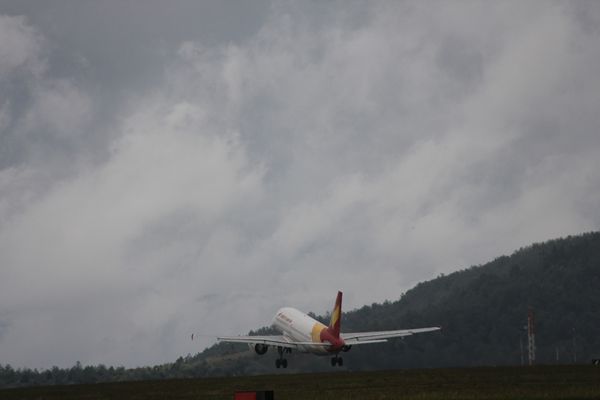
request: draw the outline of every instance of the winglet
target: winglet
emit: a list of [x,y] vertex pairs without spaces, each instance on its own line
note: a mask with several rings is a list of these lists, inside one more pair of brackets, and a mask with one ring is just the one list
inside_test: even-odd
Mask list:
[[340,337],[341,320],[342,310],[342,292],[338,290],[338,292],[334,308],[331,315],[331,319],[329,325],[329,329],[336,339]]

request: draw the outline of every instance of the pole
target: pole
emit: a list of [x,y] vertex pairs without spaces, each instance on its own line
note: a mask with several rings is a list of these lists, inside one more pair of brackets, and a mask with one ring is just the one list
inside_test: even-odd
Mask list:
[[530,308],[528,311],[528,357],[529,365],[532,366],[535,362],[536,355],[535,342],[535,334],[534,315],[533,310]]
[[575,364],[577,363],[577,359],[576,342],[576,331],[574,326],[572,329],[573,335],[572,339],[573,343],[573,363]]
[[522,334],[521,332],[519,336],[520,346],[520,356],[521,366],[524,366],[525,364],[524,358],[523,345],[523,339]]

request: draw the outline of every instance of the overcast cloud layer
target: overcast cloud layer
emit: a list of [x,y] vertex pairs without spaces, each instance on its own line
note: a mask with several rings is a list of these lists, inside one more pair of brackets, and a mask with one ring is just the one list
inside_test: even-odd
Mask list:
[[397,297],[417,282],[485,261],[537,241],[600,228],[600,4],[596,2],[372,2],[310,3],[216,2],[114,2],[0,2],[0,183],[0,363],[31,367],[70,366],[76,362],[131,366],[170,361],[215,342],[211,338],[190,342],[189,333],[238,334],[266,324],[278,306],[289,305],[321,313],[331,307],[337,289],[345,290],[345,309]]

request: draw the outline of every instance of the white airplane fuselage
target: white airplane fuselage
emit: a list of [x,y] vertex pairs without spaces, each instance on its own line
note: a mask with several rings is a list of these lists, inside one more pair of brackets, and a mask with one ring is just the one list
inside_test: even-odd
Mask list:
[[[281,332],[283,336],[291,342],[307,342],[322,343],[321,336],[328,327],[304,313],[294,308],[289,307],[285,307],[278,310],[272,321],[272,327]],[[320,355],[326,355],[331,354],[332,350],[322,346],[301,345],[298,349],[302,352]],[[343,342],[336,345],[338,349],[343,346]]]

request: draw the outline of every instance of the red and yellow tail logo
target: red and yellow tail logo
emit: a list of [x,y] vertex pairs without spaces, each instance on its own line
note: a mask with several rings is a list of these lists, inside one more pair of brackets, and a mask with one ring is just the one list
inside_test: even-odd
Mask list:
[[330,332],[335,336],[333,337],[339,338],[340,333],[342,305],[342,292],[338,290],[338,292],[334,308],[331,315],[331,319],[329,324],[329,328]]

